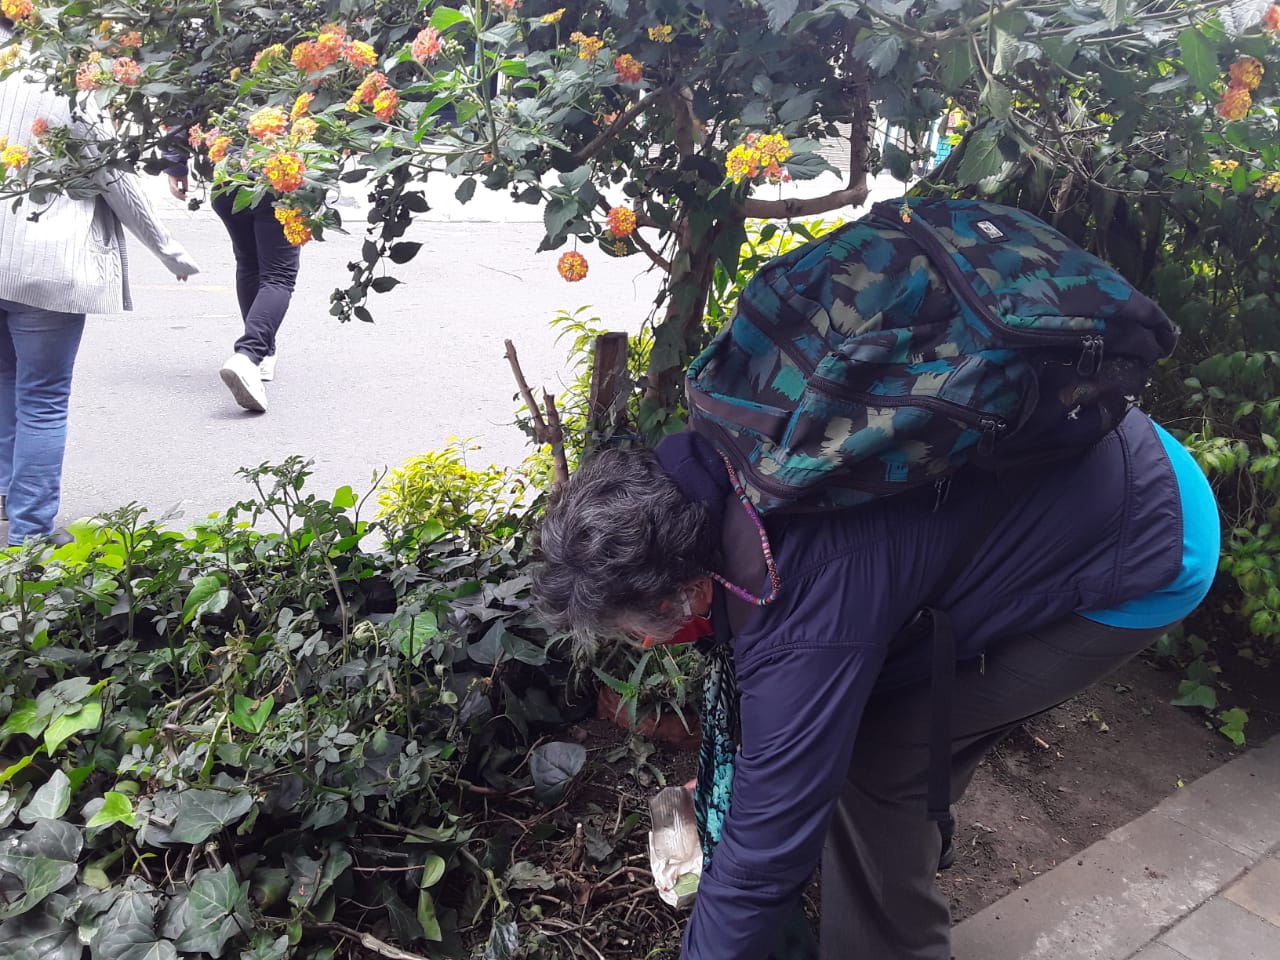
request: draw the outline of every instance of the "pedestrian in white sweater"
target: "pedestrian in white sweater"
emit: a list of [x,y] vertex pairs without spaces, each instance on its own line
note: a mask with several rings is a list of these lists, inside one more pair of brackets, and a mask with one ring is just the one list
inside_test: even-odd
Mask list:
[[[103,169],[95,178],[100,192],[91,198],[58,197],[42,208],[25,203],[15,211],[11,200],[0,203],[0,520],[7,511],[9,545],[42,535],[64,543],[70,536],[54,527],[61,495],[61,477],[72,375],[86,314],[131,310],[124,228],[130,230],[180,281],[199,271],[197,265],[157,218],[135,174]],[[0,81],[0,135],[11,145],[31,146],[37,140],[32,128],[38,119],[52,128],[67,126],[87,140],[97,128],[85,117],[73,114],[68,101],[19,71]],[[0,19],[0,45],[12,39],[12,25]]]

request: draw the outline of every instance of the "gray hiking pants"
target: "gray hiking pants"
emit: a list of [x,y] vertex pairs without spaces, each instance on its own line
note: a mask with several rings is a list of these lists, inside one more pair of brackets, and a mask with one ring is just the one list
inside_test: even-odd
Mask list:
[[[872,698],[862,720],[846,784],[831,824],[822,861],[821,960],[950,960],[949,906],[934,883],[941,845],[938,826],[925,817],[930,707],[929,682],[904,691]],[[952,736],[952,801],[963,794],[983,756],[1021,722],[1051,708],[1093,684],[1152,643],[1170,627],[1136,630],[1108,627],[1074,615],[1052,627],[994,642],[985,655],[985,664],[963,663],[957,671]]]

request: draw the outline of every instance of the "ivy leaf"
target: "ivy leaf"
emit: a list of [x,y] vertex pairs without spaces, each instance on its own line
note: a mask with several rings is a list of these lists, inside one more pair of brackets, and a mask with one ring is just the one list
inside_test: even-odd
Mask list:
[[102,708],[100,702],[85,703],[79,710],[57,717],[45,731],[44,738],[47,751],[52,754],[57,750],[71,737],[79,733],[96,729],[100,724],[102,716]]
[[251,923],[248,907],[247,890],[248,882],[238,882],[230,863],[215,871],[207,869],[197,874],[191,888],[187,903],[190,911],[190,926],[177,938],[177,946],[185,951],[207,953],[216,958],[221,957],[228,941],[239,933],[250,929]]
[[289,946],[289,939],[287,934],[272,940],[268,934],[259,932],[255,934],[248,948],[242,951],[240,955],[240,960],[285,960],[288,954]]
[[155,910],[151,895],[135,890],[124,890],[99,924],[90,944],[91,955],[96,959],[108,960],[176,960],[178,954],[172,941],[157,935],[155,928]]
[[1195,680],[1184,680],[1179,685],[1178,696],[1169,702],[1174,706],[1193,706],[1211,710],[1217,706],[1217,695],[1214,689]]
[[14,791],[0,791],[0,830],[9,827],[30,790],[30,784],[24,784]]
[[446,871],[446,861],[437,853],[429,852],[423,866],[423,874],[420,886],[424,889],[432,887],[442,879]]
[[541,802],[548,804],[557,803],[563,797],[572,781],[585,765],[586,751],[580,744],[565,742],[550,742],[537,747],[530,753],[529,768],[535,786],[534,795]]
[[440,924],[436,914],[434,900],[431,894],[426,888],[420,890],[416,917],[426,939],[437,942],[442,940],[443,936]]
[[19,818],[23,823],[32,824],[41,819],[58,820],[66,813],[70,803],[71,787],[69,779],[61,769],[56,769],[48,781],[39,787],[28,803],[19,814]]
[[106,826],[118,823],[122,823],[130,827],[136,825],[131,801],[126,795],[111,790],[104,795],[102,805],[86,823],[86,829]]
[[1241,708],[1236,707],[1218,713],[1218,719],[1224,722],[1218,729],[1237,746],[1243,746],[1245,742],[1244,729],[1248,721],[1248,712]]
[[503,919],[496,919],[492,928],[482,956],[484,960],[510,960],[515,954],[519,940],[517,923]]
[[15,875],[23,887],[23,896],[6,904],[0,911],[0,921],[7,921],[26,913],[36,907],[50,894],[74,880],[78,870],[77,864],[43,857],[31,857],[21,861]]
[[190,789],[177,794],[175,800],[175,813],[170,838],[174,842],[197,844],[235,822],[245,815],[254,805],[254,797],[246,792],[230,794],[212,790]]
[[42,903],[40,909],[34,910],[0,925],[0,955],[9,960],[81,960],[83,953],[78,924],[62,919],[69,911],[67,896],[54,893]]
[[1179,34],[1178,41],[1182,54],[1183,64],[1196,87],[1209,98],[1216,94],[1213,87],[1219,76],[1218,62],[1215,50],[1208,40],[1196,28],[1187,28]]
[[15,704],[5,722],[0,728],[0,737],[6,737],[16,734],[24,734],[34,738],[43,730],[48,718],[40,716],[36,701],[32,700],[20,700]]

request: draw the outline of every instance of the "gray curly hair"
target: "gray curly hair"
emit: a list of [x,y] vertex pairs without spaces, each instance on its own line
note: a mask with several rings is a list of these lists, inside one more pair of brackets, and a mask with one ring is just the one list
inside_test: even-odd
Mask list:
[[604,450],[586,461],[550,501],[540,531],[544,561],[534,574],[533,591],[541,614],[553,626],[571,631],[583,639],[622,633],[669,637],[687,616],[687,593],[691,583],[714,568],[720,545],[706,505],[689,501],[663,470],[651,449]]

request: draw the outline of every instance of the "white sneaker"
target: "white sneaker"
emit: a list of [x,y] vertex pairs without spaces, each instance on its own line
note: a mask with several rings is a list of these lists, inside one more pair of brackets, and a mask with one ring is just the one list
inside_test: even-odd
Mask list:
[[259,365],[260,378],[262,382],[269,382],[273,380],[277,357],[274,353],[263,358]]
[[236,353],[227,360],[220,370],[220,377],[230,390],[238,404],[249,411],[265,412],[267,408],[267,400],[258,365],[247,355]]

